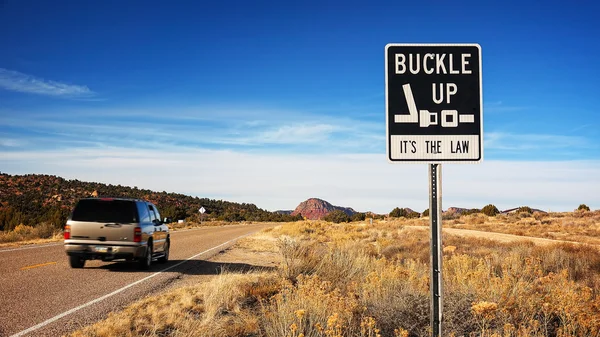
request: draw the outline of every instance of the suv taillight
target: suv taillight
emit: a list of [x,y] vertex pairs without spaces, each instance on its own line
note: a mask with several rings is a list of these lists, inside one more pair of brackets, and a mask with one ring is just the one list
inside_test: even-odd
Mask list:
[[70,239],[70,235],[71,227],[70,225],[65,225],[64,230],[64,238],[65,240]]
[[142,236],[142,234],[141,227],[135,227],[134,230],[134,236],[133,241],[136,242],[141,242]]

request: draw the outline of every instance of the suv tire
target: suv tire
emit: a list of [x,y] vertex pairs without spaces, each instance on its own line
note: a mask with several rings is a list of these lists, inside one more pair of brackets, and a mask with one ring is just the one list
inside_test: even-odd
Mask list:
[[145,255],[138,261],[140,269],[144,270],[148,270],[150,267],[152,263],[152,254],[153,256],[152,247],[152,243],[150,240],[146,249]]
[[170,241],[166,241],[165,244],[164,251],[164,255],[159,258],[158,260],[160,263],[164,263],[168,262],[169,257]]
[[86,260],[84,258],[77,256],[69,256],[69,261],[71,268],[78,268],[76,269],[83,268],[85,264],[85,262]]

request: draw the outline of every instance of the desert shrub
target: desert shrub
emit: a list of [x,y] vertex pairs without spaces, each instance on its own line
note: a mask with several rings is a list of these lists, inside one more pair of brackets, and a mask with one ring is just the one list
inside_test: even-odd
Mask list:
[[340,289],[335,288],[331,282],[324,281],[316,275],[310,276],[299,275],[297,284],[288,283],[284,285],[279,294],[275,295],[262,309],[261,324],[267,336],[304,336],[308,337],[329,336],[346,336],[352,334],[352,324],[359,309],[359,304],[355,297],[346,296]]
[[489,205],[484,206],[481,211],[484,214],[488,216],[495,216],[500,213],[496,206],[492,204],[487,204]]
[[430,211],[431,210],[427,209],[423,211],[422,214],[423,217],[428,217],[430,212]]
[[325,217],[324,215],[323,220],[335,223],[348,222],[350,222],[350,216],[349,216],[344,212],[340,210],[336,210],[329,212]]
[[537,247],[532,250],[532,254],[540,257],[544,272],[549,273],[558,273],[563,270],[567,270],[571,278],[576,281],[589,282],[588,285],[591,286],[600,280],[600,252],[592,246],[565,244],[559,244],[546,247]]
[[20,235],[24,237],[30,236],[32,233],[34,229],[34,227],[21,224],[19,224],[19,225],[15,227],[13,231],[16,233],[14,234]]
[[481,213],[481,210],[479,209],[473,208],[475,209],[469,209],[464,211],[459,214],[464,215],[476,214]]
[[457,212],[447,212],[442,214],[442,220],[454,220],[459,218],[462,216]]
[[475,214],[467,215],[464,217],[464,221],[468,224],[473,225],[478,225],[483,224],[486,222],[487,218],[487,216],[483,214],[479,213],[477,213]]
[[390,217],[394,217],[398,218],[400,217],[404,217],[409,213],[405,210],[407,209],[397,207],[393,209],[389,214]]
[[310,241],[303,241],[285,236],[278,240],[277,245],[282,258],[282,264],[278,271],[283,278],[294,281],[299,274],[308,274],[313,273],[318,263],[319,263],[321,250],[317,249],[317,243]]
[[365,213],[358,212],[354,214],[353,214],[351,218],[351,221],[363,221],[367,218],[366,217]]
[[590,211],[590,208],[585,204],[580,204],[577,209],[577,211]]
[[380,254],[386,258],[386,259],[390,260],[397,256],[398,255],[403,252],[403,247],[396,245],[389,245],[382,249]]
[[533,212],[533,211],[530,207],[526,206],[521,206],[523,207],[520,207],[514,212],[518,214],[523,213],[532,214]]
[[331,247],[325,254],[321,255],[319,261],[314,269],[315,274],[319,275],[323,280],[335,283],[339,286],[344,286],[351,281],[364,278],[370,269],[373,262],[373,258],[367,255],[360,244],[349,243],[341,247]]
[[408,212],[407,216],[405,216],[409,219],[420,218],[420,213],[416,212],[412,211],[414,212]]
[[15,242],[24,240],[22,236],[13,231],[10,231],[6,232],[0,232],[0,243],[4,243]]
[[60,233],[53,225],[53,224],[46,222],[44,222],[35,227],[34,228],[32,232],[32,236],[39,238],[50,238]]
[[420,216],[421,215],[417,212],[411,211],[405,208],[401,208],[395,207],[389,214],[390,217],[394,217],[396,218],[403,217],[411,219],[412,218],[419,218]]
[[534,213],[533,211],[533,216],[536,220],[541,221],[541,220],[546,218],[549,217],[549,214],[544,212],[535,211]]
[[0,232],[0,243],[15,242],[21,241],[30,240],[50,238],[59,234],[60,234],[60,230],[57,230],[52,224],[47,222],[44,222],[34,227],[27,225],[21,224],[17,225],[12,231]]
[[394,330],[398,328],[398,324],[403,329],[409,332],[409,336],[430,336],[427,332],[430,324],[430,310],[429,305],[431,301],[428,292],[417,291],[409,287],[406,287],[401,284],[395,284],[391,279],[385,279],[383,282],[379,281],[376,285],[379,289],[370,294],[363,292],[361,298],[361,302],[367,309],[368,316],[374,316],[381,331],[381,336],[394,336]]

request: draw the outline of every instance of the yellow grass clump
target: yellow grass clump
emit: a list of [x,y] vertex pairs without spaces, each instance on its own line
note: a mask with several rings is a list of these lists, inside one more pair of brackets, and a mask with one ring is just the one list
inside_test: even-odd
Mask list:
[[205,336],[209,337],[234,336],[249,336],[258,332],[258,316],[255,312],[257,302],[271,296],[278,291],[280,287],[275,274],[262,272],[241,274],[232,274],[225,272],[207,283],[176,289],[161,295],[146,298],[129,306],[121,312],[111,313],[107,319],[75,332],[71,336],[83,337],[94,336],[100,337],[125,336]]

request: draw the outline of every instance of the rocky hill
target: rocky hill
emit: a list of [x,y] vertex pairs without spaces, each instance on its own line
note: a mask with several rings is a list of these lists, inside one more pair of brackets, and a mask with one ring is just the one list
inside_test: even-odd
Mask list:
[[204,207],[207,211],[204,220],[210,219],[230,221],[294,221],[302,218],[268,211],[259,208],[253,204],[228,202],[228,201],[194,197],[175,193],[159,192],[132,187],[74,180],[67,180],[58,176],[33,174],[23,175],[12,175],[0,173],[0,230],[11,230],[20,224],[35,226],[43,222],[50,223],[57,228],[61,228],[77,200],[90,196],[123,197],[143,199],[148,200],[156,204],[160,210],[163,217],[170,217],[174,219],[183,219],[197,217],[199,208]]
[[469,211],[470,210],[466,208],[454,207],[450,207],[444,212],[443,212],[444,214],[453,215],[460,215],[464,213]]
[[354,215],[357,212],[351,208],[335,206],[324,200],[316,198],[312,198],[300,203],[296,208],[291,214],[293,216],[300,215],[308,219],[314,220],[321,219],[330,212],[336,210],[340,210],[350,216]]

